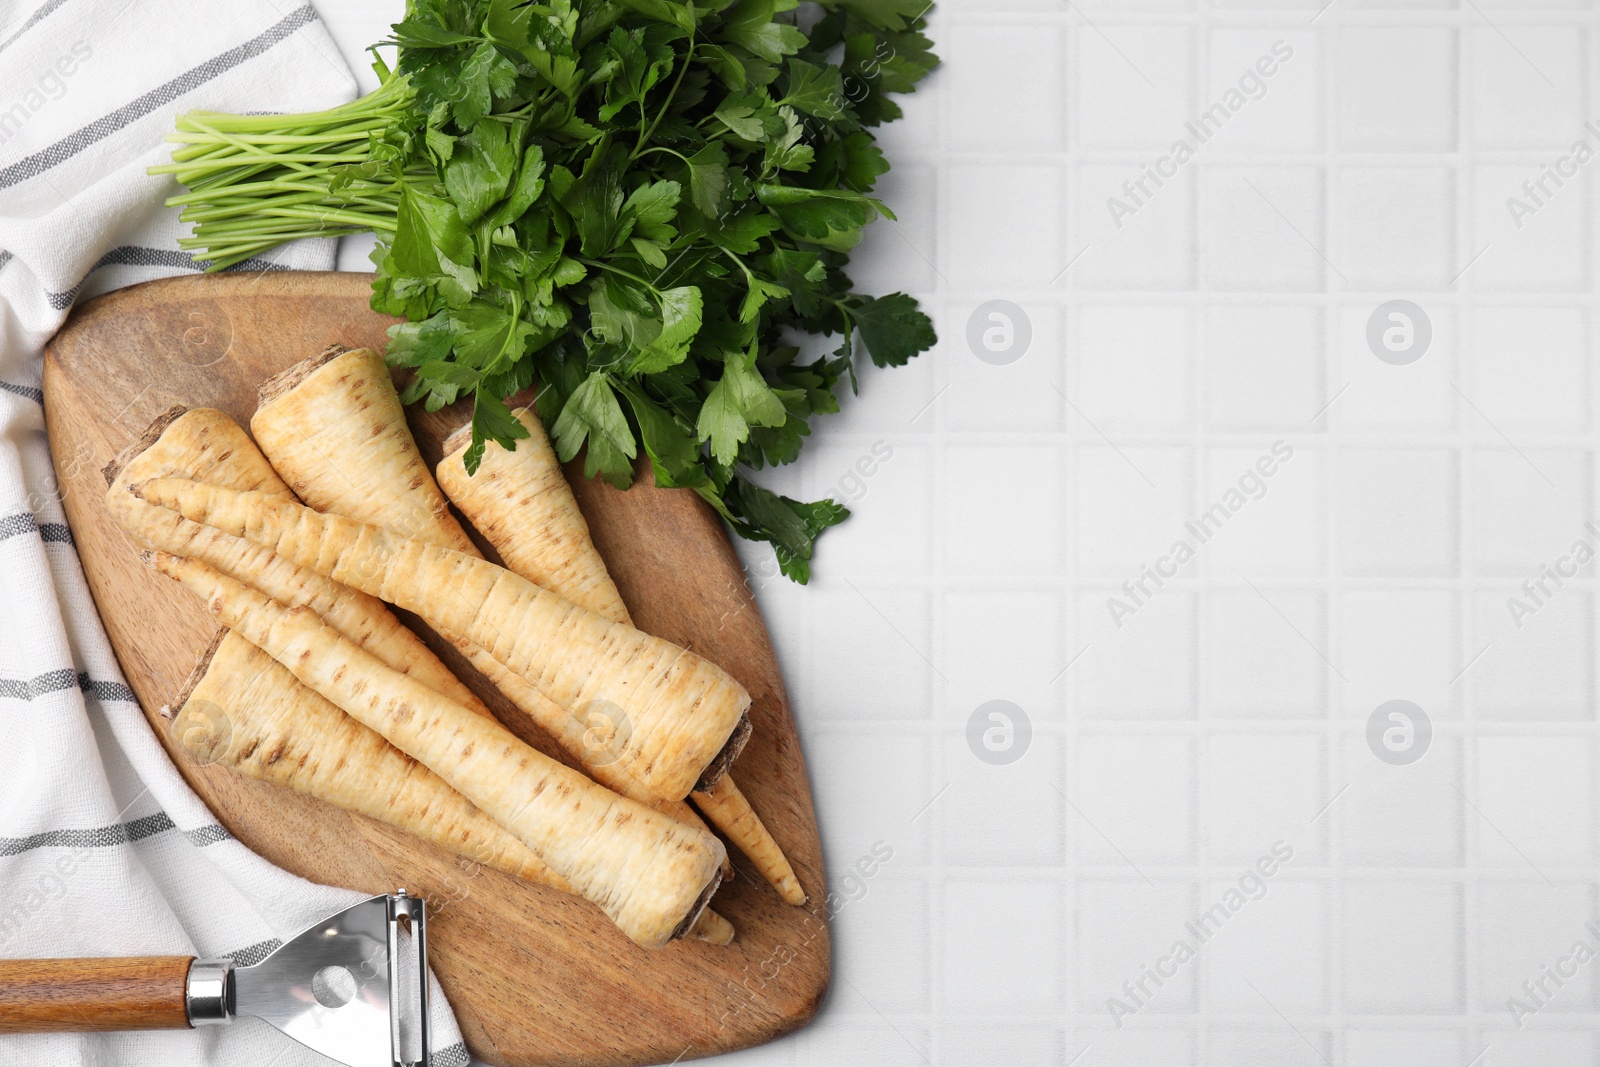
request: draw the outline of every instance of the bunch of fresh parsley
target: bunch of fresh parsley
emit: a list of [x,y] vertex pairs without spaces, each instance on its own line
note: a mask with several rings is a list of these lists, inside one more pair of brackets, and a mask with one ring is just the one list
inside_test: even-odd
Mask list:
[[[523,433],[504,400],[538,382],[537,410],[564,461],[587,449],[585,471],[626,487],[642,449],[659,485],[695,488],[743,537],[771,542],[784,574],[804,583],[817,535],[849,514],[836,501],[797,502],[756,485],[749,471],[795,460],[814,416],[837,411],[840,379],[854,383],[854,337],[878,366],[900,366],[935,342],[933,326],[908,295],[858,295],[844,269],[868,222],[889,210],[869,194],[888,166],[870,130],[901,113],[889,94],[908,92],[938,62],[923,31],[927,0],[821,0],[798,18],[797,0],[411,0],[406,19],[394,27],[397,67],[377,63],[383,87],[363,100],[312,116],[184,116],[170,167],[191,192],[174,199],[197,228],[188,245],[222,267],[294,237],[375,230],[379,237],[372,307],[407,319],[392,329],[388,360],[416,372],[404,399],[433,408],[474,396],[469,471],[490,439],[511,447]],[[831,354],[801,363],[798,335],[819,333],[843,339]]]

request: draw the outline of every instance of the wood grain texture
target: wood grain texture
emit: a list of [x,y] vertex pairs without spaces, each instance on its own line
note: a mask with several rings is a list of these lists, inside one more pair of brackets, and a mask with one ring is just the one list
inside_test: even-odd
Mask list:
[[163,957],[0,960],[0,1034],[91,1031],[120,1031],[188,1028],[185,987],[192,957]]
[[[692,648],[736,676],[752,693],[753,738],[735,765],[741,785],[793,863],[811,903],[788,907],[746,862],[713,901],[739,932],[729,948],[684,941],[652,953],[633,946],[588,903],[478,867],[370,820],[221,768],[192,765],[164,733],[159,708],[177,694],[216,627],[193,596],[139,564],[134,546],[106,513],[101,468],[172,404],[216,407],[247,426],[260,381],[332,343],[383,348],[388,320],[367,309],[370,275],[275,273],[167,279],[111,293],[79,308],[47,349],[44,377],[46,421],[65,507],[95,600],[129,683],[181,772],[233,833],[267,859],[307,878],[379,894],[403,885],[430,902],[430,957],[475,1056],[506,1067],[661,1063],[749,1047],[802,1026],[813,1016],[828,984],[830,952],[821,851],[804,764],[775,655],[734,553],[715,515],[692,494],[641,483],[624,493],[570,472],[583,510],[637,626]],[[408,412],[425,458],[436,464],[444,438],[465,420],[464,411]],[[508,705],[452,648],[414,619],[405,619],[498,714]],[[512,715],[503,716],[515,732],[553,756],[555,745]]]

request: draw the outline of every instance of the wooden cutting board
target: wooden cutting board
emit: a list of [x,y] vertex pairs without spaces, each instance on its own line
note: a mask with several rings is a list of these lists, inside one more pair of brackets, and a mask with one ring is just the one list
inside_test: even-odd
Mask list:
[[[738,930],[729,948],[684,941],[653,953],[635,947],[587,902],[489,871],[358,815],[218,767],[196,767],[167,738],[157,710],[174,697],[217,629],[196,598],[139,564],[133,543],[108,517],[102,468],[156,417],[174,405],[218,408],[248,427],[259,381],[334,342],[382,349],[389,320],[368,310],[369,274],[267,273],[175,278],[123,289],[79,307],[47,349],[44,376],[46,422],[68,519],[98,608],[129,684],[182,774],[231,832],[266,859],[310,879],[376,894],[404,886],[430,902],[430,958],[475,1056],[502,1065],[662,1063],[748,1047],[798,1028],[812,1018],[828,983],[830,948],[821,852],[804,763],[773,649],[734,552],[717,518],[693,493],[640,484],[623,493],[568,469],[584,513],[637,626],[695,650],[730,671],[752,694],[753,737],[733,769],[739,783],[790,858],[811,901],[803,907],[786,906],[743,857],[712,903]],[[441,441],[466,415],[448,408],[434,415],[413,411],[413,431],[430,463],[438,462]],[[497,710],[507,707],[489,685],[433,634],[423,634],[465,681]],[[509,714],[505,719],[528,740],[550,752],[549,741]]]

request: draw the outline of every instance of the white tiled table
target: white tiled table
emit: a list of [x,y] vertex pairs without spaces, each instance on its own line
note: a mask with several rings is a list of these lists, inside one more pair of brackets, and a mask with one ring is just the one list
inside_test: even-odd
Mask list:
[[[746,551],[796,702],[840,908],[833,993],[814,1027],[727,1061],[745,1064],[1270,1065],[1556,1067],[1597,1063],[1597,962],[1563,964],[1597,911],[1593,564],[1514,619],[1507,600],[1565,554],[1595,516],[1594,161],[1533,200],[1522,189],[1583,139],[1597,152],[1596,7],[1586,0],[946,0],[932,30],[946,64],[884,137],[896,168],[880,187],[901,218],[873,230],[852,273],[867,291],[911,290],[937,318],[942,343],[908,370],[864,374],[862,395],[818,428],[802,462],[767,483],[789,492],[848,498],[857,514],[825,539],[809,589],[770,579],[764,552]],[[1289,52],[1172,177],[1132,202],[1121,185],[1138,179],[1278,41]],[[1432,327],[1429,350],[1406,366],[1380,360],[1366,339],[1373,310],[1395,298],[1416,302]],[[1400,698],[1423,708],[1433,732],[1424,756],[1405,766],[1379,760],[1366,735],[1375,708]],[[968,740],[968,718],[990,700],[1014,702],[1032,726],[1025,756],[1006,765],[980,761]],[[973,310],[997,298],[1021,307],[1033,340],[1015,363],[985,363],[966,341]],[[320,4],[352,65],[401,8],[399,2]],[[1134,601],[1119,590],[1188,536],[1196,557]],[[1170,958],[1196,918],[1220,903],[1192,960]],[[1200,545],[1184,525],[1219,502],[1229,517]],[[1509,1002],[1543,979],[1542,1008],[1519,1020]],[[848,873],[876,845],[894,854],[869,880]],[[1268,478],[1249,474],[1277,441],[1293,451]],[[1557,989],[1543,967],[1577,970]],[[1109,196],[1134,209],[1115,225]]]

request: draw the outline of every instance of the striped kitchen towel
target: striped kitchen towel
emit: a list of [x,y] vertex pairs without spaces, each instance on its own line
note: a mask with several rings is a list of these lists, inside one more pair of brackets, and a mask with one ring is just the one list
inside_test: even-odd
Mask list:
[[[195,954],[254,962],[301,928],[361,898],[361,894],[314,884],[275,868],[230,836],[180,778],[132,698],[97,617],[56,492],[45,433],[41,386],[41,350],[76,300],[135,282],[198,269],[177,246],[180,223],[162,201],[177,191],[171,180],[146,175],[146,168],[167,158],[162,138],[181,110],[292,111],[319,109],[353,98],[356,85],[312,7],[298,0],[41,0],[0,0],[0,958]],[[0,1037],[0,1063],[42,1065],[310,1065],[328,1062],[252,1019],[229,1026],[184,1032]],[[335,251],[330,241],[283,248],[238,270],[330,269]],[[452,1014],[435,984],[435,1065],[457,1067],[468,1059]]]

